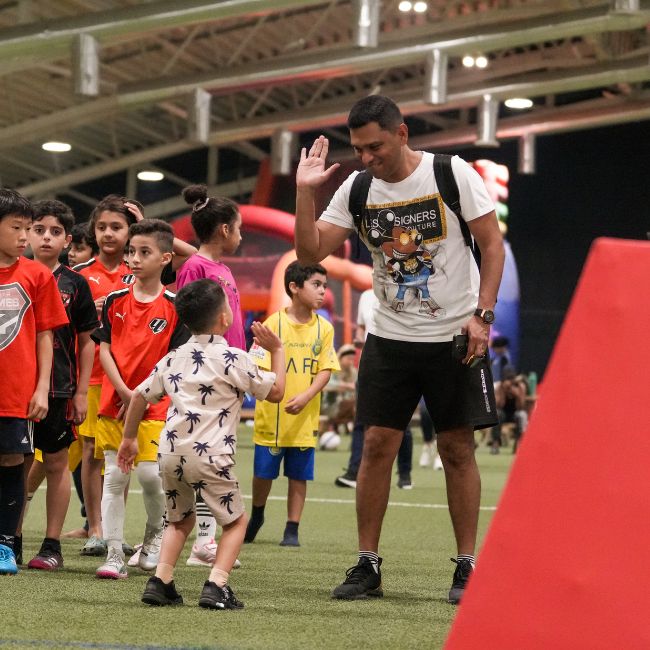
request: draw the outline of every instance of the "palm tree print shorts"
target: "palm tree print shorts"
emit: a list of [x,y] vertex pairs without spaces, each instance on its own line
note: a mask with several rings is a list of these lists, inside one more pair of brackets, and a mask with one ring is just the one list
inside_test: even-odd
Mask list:
[[197,495],[202,498],[220,526],[226,525],[238,519],[245,511],[238,481],[233,471],[234,461],[231,455],[204,456],[159,454],[159,464],[166,501],[168,522],[178,522],[194,514]]

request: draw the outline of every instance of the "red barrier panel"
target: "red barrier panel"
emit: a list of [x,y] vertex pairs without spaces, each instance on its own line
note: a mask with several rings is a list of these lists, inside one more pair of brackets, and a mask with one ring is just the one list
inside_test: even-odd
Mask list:
[[476,569],[447,641],[445,649],[552,650],[625,650],[650,648],[650,559],[650,412],[649,405],[650,380],[650,243],[600,238],[593,245],[544,378],[542,391],[484,544]]

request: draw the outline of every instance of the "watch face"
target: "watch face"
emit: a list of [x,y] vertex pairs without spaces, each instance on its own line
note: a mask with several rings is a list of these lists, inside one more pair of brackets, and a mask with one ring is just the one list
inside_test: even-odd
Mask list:
[[494,312],[490,310],[485,310],[483,313],[482,317],[485,323],[492,323],[495,319]]

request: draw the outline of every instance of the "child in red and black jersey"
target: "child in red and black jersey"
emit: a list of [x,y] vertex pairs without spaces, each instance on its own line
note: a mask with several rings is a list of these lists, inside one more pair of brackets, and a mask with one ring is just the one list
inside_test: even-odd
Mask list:
[[76,439],[72,423],[79,425],[86,418],[88,385],[93,363],[95,345],[90,336],[99,324],[91,292],[86,279],[59,262],[60,255],[70,243],[74,217],[70,208],[60,201],[53,200],[34,203],[34,216],[29,241],[35,260],[43,264],[53,272],[70,324],[55,331],[54,338],[54,355],[49,391],[49,408],[47,417],[34,425],[34,445],[42,452],[43,466],[47,480],[47,520],[45,538],[38,554],[29,562],[28,568],[51,570],[63,567],[60,542],[60,535],[70,501],[70,476],[68,470],[68,447]]
[[[123,434],[123,416],[132,396],[132,392],[151,372],[156,364],[169,351],[189,339],[189,332],[179,320],[173,305],[174,294],[166,291],[161,281],[161,273],[172,257],[173,231],[169,225],[159,220],[143,220],[129,228],[128,262],[135,281],[131,287],[109,294],[103,306],[102,327],[93,335],[100,343],[100,358],[106,374],[102,385],[95,450],[102,452],[105,460],[105,473],[102,512],[103,535],[108,547],[107,561],[96,571],[98,577],[115,579],[126,577],[127,572],[122,545],[124,521],[124,491],[129,477],[118,469],[116,458]],[[147,518],[143,543],[139,558],[139,567],[149,570],[157,565],[162,533],[162,521],[165,505],[157,461],[159,436],[164,424],[168,404],[163,401],[149,409],[138,431],[139,453],[135,460],[138,479],[142,489]]]
[[[128,238],[129,226],[144,219],[141,204],[134,200],[114,195],[107,195],[97,206],[91,215],[88,226],[88,231],[99,251],[96,257],[74,268],[88,280],[98,313],[101,317],[102,308],[107,295],[111,292],[127,287],[134,282],[135,277],[123,258]],[[83,442],[82,465],[82,479],[84,499],[88,521],[88,540],[82,550],[83,555],[104,555],[107,547],[101,537],[101,519],[100,514],[102,490],[101,473],[103,462],[100,454],[95,454],[95,438],[97,431],[100,395],[104,374],[99,358],[98,345],[89,387],[87,417],[78,430]],[[166,283],[173,281],[173,270],[197,250],[178,239],[173,240],[173,257],[165,266]]]
[[[99,253],[85,263],[74,267],[88,282],[97,312],[101,317],[102,308],[107,295],[111,292],[125,287],[133,280],[130,271],[123,258],[128,238],[128,227],[136,221],[135,213],[140,211],[138,206],[115,195],[110,195],[101,200],[92,213],[88,225],[89,234],[96,242]],[[83,555],[104,555],[106,548],[101,536],[102,459],[95,459],[95,437],[97,428],[99,399],[104,374],[99,359],[99,346],[96,346],[88,393],[88,408],[86,417],[78,429],[82,442],[82,468],[81,475],[88,526],[88,540],[81,551]]]
[[68,322],[52,273],[40,263],[21,257],[25,250],[33,213],[30,202],[13,190],[0,189],[0,366],[3,370],[0,386],[0,574],[16,574],[17,570],[14,552],[14,539],[24,503],[24,456],[33,454],[32,421],[45,418],[48,411],[48,392],[53,350],[53,330]]

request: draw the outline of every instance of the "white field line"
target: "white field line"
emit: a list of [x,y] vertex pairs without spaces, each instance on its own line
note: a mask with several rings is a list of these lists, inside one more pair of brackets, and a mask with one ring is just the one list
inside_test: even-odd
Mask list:
[[[416,503],[389,501],[388,505],[394,507],[433,509],[441,509],[448,510],[448,504]],[[335,504],[355,505],[355,499],[349,499],[312,498],[307,497],[306,501],[312,503]],[[267,500],[286,501],[286,496],[269,496]],[[496,511],[496,506],[481,506],[479,510],[486,511]],[[131,489],[129,493],[141,494],[143,490],[137,489]],[[247,499],[252,499],[252,495],[243,494],[242,496]]]

